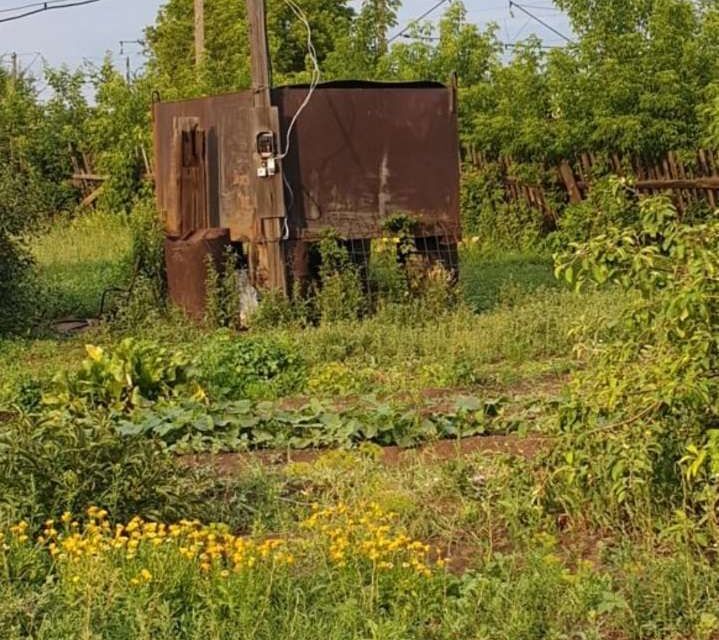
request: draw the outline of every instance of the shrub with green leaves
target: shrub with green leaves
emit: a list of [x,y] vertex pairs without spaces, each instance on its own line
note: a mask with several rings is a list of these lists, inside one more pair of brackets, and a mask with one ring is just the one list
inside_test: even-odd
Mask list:
[[366,303],[359,269],[353,264],[348,251],[339,241],[335,233],[328,232],[320,242],[318,248],[321,259],[320,272],[320,287],[317,293],[317,305],[322,322],[330,322],[344,320],[354,320],[361,316],[365,310]]
[[284,396],[300,390],[304,385],[306,374],[304,362],[292,347],[273,338],[237,335],[229,331],[220,331],[209,338],[197,359],[198,381],[211,397],[217,399],[237,399],[249,397],[271,398]]
[[140,513],[153,517],[177,518],[193,514],[193,508],[202,503],[196,495],[206,489],[198,479],[194,487],[192,472],[182,468],[153,439],[120,437],[113,424],[101,414],[94,413],[79,417],[60,411],[37,418],[24,417],[8,422],[0,422],[0,519],[27,519],[39,524],[42,518],[61,515],[64,511],[79,513],[91,505],[105,507],[117,518],[128,518]]
[[568,205],[563,211],[559,221],[559,229],[552,239],[552,243],[565,248],[574,243],[582,243],[605,233],[608,228],[620,228],[635,223],[638,215],[638,208],[635,199],[628,197],[623,187],[624,182],[613,176],[607,176],[594,181],[586,199],[579,203]]
[[[33,276],[33,260],[26,241],[26,235],[37,222],[41,214],[47,213],[47,195],[41,177],[30,171],[24,171],[10,163],[5,163],[0,168],[0,333],[19,332],[28,327],[37,316],[37,310],[33,304],[38,291]],[[0,152],[2,152],[2,140],[0,140]]]
[[480,246],[486,250],[491,249],[495,251],[541,251],[546,231],[546,221],[541,211],[516,202],[511,203],[507,202],[503,186],[503,178],[497,164],[490,164],[480,169],[469,166],[463,167],[461,189],[461,210],[463,233],[476,237]]
[[105,408],[121,411],[138,406],[145,401],[151,401],[169,397],[180,388],[186,392],[191,393],[188,387],[191,380],[188,358],[177,352],[171,353],[155,343],[127,338],[110,351],[93,345],[86,346],[87,357],[77,372],[59,374],[53,382],[53,388],[43,399],[48,408],[71,408],[81,413],[90,408]]
[[[714,470],[719,459],[715,430],[719,424],[719,351],[716,340],[719,322],[719,223],[714,220],[692,224],[684,222],[666,197],[649,197],[635,202],[634,220],[625,225],[609,224],[605,231],[557,258],[557,273],[578,286],[614,283],[631,293],[631,302],[612,324],[608,339],[598,340],[590,333],[580,334],[580,348],[588,355],[591,367],[575,379],[571,403],[564,407],[561,418],[562,434],[554,499],[575,511],[585,497],[595,501],[601,513],[622,518],[690,506],[694,515],[710,526],[712,536],[718,535],[714,508],[719,498]],[[614,195],[625,208],[634,198],[617,182]]]

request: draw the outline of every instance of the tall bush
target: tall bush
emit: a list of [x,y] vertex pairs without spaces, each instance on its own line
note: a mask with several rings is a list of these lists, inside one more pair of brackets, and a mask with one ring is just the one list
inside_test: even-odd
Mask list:
[[[634,302],[614,322],[608,339],[600,340],[585,334],[581,343],[592,365],[574,381],[572,400],[562,411],[558,472],[552,477],[556,485],[555,499],[575,511],[588,496],[603,516],[612,515],[622,520],[649,514],[666,514],[685,506],[710,528],[714,540],[718,534],[715,506],[719,503],[717,476],[719,465],[719,404],[719,350],[716,339],[719,328],[719,225],[714,219],[692,223],[681,220],[668,198],[652,197],[638,200],[633,221],[609,220],[605,232],[577,245],[558,258],[557,273],[579,286],[615,284],[631,293]],[[625,203],[635,198],[617,184],[614,197]]]

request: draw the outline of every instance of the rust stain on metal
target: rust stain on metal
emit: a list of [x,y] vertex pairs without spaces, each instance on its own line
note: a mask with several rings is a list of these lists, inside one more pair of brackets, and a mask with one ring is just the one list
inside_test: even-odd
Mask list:
[[253,195],[256,176],[252,159],[251,132],[252,96],[250,91],[219,96],[174,102],[157,102],[153,106],[155,153],[156,191],[158,206],[161,212],[166,212],[173,204],[172,151],[170,142],[176,119],[194,117],[207,136],[208,210],[211,227],[230,228],[233,241],[250,241],[254,239],[254,220],[256,215]]

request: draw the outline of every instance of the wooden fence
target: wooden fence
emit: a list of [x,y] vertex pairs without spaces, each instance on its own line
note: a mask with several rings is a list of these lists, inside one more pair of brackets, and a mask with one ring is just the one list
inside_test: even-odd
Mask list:
[[617,153],[607,158],[584,152],[572,162],[565,160],[545,172],[549,177],[546,184],[532,184],[517,178],[516,163],[510,158],[503,157],[492,163],[483,154],[470,151],[466,154],[467,159],[478,169],[487,169],[491,166],[498,167],[501,174],[506,199],[510,202],[520,202],[542,211],[548,219],[556,220],[557,214],[556,207],[551,203],[578,203],[583,201],[591,190],[592,182],[599,176],[612,173],[621,177],[631,177],[633,188],[644,194],[668,193],[673,199],[679,211],[684,212],[691,206],[702,202],[715,209],[719,200],[719,152],[701,149],[691,157],[670,151],[660,162],[647,163],[635,158],[620,157]]

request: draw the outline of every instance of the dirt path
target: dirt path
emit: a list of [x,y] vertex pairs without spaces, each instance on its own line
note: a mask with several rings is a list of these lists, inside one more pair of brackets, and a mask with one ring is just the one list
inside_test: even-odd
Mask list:
[[[418,462],[440,462],[470,455],[475,453],[498,454],[510,454],[530,459],[549,446],[550,439],[540,436],[521,437],[514,435],[505,436],[479,436],[458,440],[443,440],[413,449],[404,449],[394,446],[381,448],[381,462],[389,467],[406,465]],[[233,454],[202,455],[186,456],[182,458],[183,462],[191,466],[205,466],[212,467],[222,474],[230,475],[241,472],[257,462],[270,466],[280,466],[298,462],[312,463],[329,450],[314,450],[290,451],[268,450]]]

